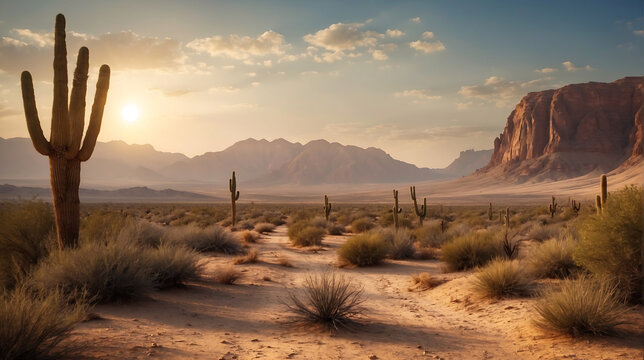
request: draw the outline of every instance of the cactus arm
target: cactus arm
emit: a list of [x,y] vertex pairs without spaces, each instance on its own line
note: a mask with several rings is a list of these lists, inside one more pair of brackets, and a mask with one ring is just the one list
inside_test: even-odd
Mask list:
[[40,123],[36,106],[32,77],[28,71],[24,71],[21,76],[21,83],[23,102],[28,131],[34,147],[40,154],[47,156],[51,154],[51,146],[44,136]]
[[605,208],[607,199],[608,192],[607,191],[607,177],[604,173],[601,177],[601,202],[602,208]]
[[58,14],[56,18],[55,27],[54,62],[53,61],[54,72],[54,89],[52,110],[51,133],[51,146],[60,151],[64,150],[69,144],[69,131],[68,102],[68,89],[67,56],[65,36],[65,19],[62,14]]
[[84,120],[86,104],[85,100],[87,87],[89,60],[89,50],[85,47],[81,47],[78,54],[76,68],[74,74],[73,85],[69,107],[70,137],[69,147],[66,154],[66,159],[73,159],[77,156],[80,149],[84,127]]
[[596,195],[595,202],[595,203],[597,214],[600,214],[602,212],[602,208],[601,199],[600,195]]
[[239,198],[240,194],[240,193],[241,192],[237,191],[234,199],[235,199],[236,202]]
[[90,120],[86,135],[77,157],[81,161],[85,161],[90,158],[95,146],[100,129],[110,81],[110,69],[108,65],[102,65],[99,72],[99,76],[96,87],[96,91],[90,117]]

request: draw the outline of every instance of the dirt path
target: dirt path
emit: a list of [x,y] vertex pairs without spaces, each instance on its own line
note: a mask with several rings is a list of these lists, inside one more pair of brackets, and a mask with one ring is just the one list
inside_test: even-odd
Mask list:
[[[642,359],[642,352],[637,336],[642,336],[642,325],[636,326],[622,337],[572,340],[568,338],[547,336],[533,328],[530,323],[532,299],[515,299],[492,302],[474,298],[468,289],[468,273],[442,274],[440,261],[390,261],[379,267],[337,270],[350,276],[363,287],[366,298],[364,316],[354,331],[343,331],[333,334],[307,327],[294,326],[282,300],[286,300],[287,288],[298,288],[307,274],[335,267],[337,248],[346,240],[347,236],[326,236],[323,251],[290,248],[285,227],[278,227],[276,232],[263,238],[256,246],[260,254],[260,263],[236,266],[245,274],[236,285],[220,285],[211,277],[218,267],[232,262],[229,256],[208,256],[204,280],[184,288],[151,293],[148,298],[127,304],[99,305],[94,311],[105,319],[82,323],[75,332],[75,339],[87,346],[86,355],[104,359],[142,358],[247,359],[512,359],[517,358]],[[410,274],[426,272],[448,281],[432,290],[421,292],[409,292]],[[290,268],[278,265],[278,256],[286,256],[294,266]],[[641,323],[642,316],[633,311],[634,320]]]

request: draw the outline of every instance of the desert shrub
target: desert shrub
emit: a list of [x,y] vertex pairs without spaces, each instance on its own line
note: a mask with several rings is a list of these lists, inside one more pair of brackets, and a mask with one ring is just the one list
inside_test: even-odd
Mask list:
[[360,306],[364,301],[362,289],[354,284],[346,276],[332,272],[324,272],[319,274],[307,276],[304,282],[302,291],[298,293],[294,292],[289,292],[288,297],[287,307],[297,315],[307,321],[322,325],[332,329],[337,329],[341,326],[347,326],[352,317],[357,316],[360,312]]
[[321,245],[323,237],[326,232],[324,229],[313,225],[308,221],[304,220],[299,221],[289,224],[287,233],[291,242],[293,246],[304,246]]
[[616,285],[606,280],[598,280],[585,276],[574,279],[568,279],[563,281],[559,287],[550,287],[543,291],[540,298],[535,305],[535,309],[538,315],[534,321],[537,326],[546,330],[551,330],[576,336],[584,334],[592,334],[597,335],[608,334],[614,331],[614,328],[624,322],[625,309],[621,303]]
[[249,252],[245,255],[237,257],[232,262],[236,265],[250,263],[254,263],[258,262],[259,258],[257,248],[253,248],[249,250]]
[[382,238],[388,246],[388,256],[393,259],[406,259],[414,256],[415,252],[414,242],[409,231],[404,228],[394,229],[396,228],[387,228],[379,231],[381,234]]
[[155,248],[159,247],[162,238],[165,233],[164,229],[160,226],[146,221],[137,221],[130,223],[118,233],[117,241],[128,242],[133,242],[145,247]]
[[55,246],[54,241],[55,234],[53,213],[50,205],[40,201],[30,201],[22,204],[4,204],[0,209],[0,286],[13,286],[17,278],[25,275],[48,254],[51,248]]
[[423,273],[413,274],[411,275],[412,285],[409,289],[411,291],[422,291],[430,289],[436,286],[440,285],[441,281],[437,280],[428,273],[424,271]]
[[374,227],[374,224],[370,218],[364,217],[365,218],[361,218],[354,220],[351,224],[351,229],[352,233],[362,233],[368,231]]
[[447,236],[441,229],[440,221],[433,220],[425,223],[422,227],[419,227],[411,231],[412,236],[422,245],[425,246],[440,247],[444,243],[447,238]]
[[244,243],[248,244],[252,243],[256,243],[259,239],[261,235],[257,232],[249,230],[245,230],[241,232],[240,231],[239,236]]
[[135,244],[111,241],[106,244],[101,242],[95,243],[84,243],[79,248],[55,251],[34,271],[33,281],[37,289],[48,290],[60,288],[68,294],[85,290],[89,297],[98,302],[106,302],[130,299],[140,295],[152,286],[150,275],[148,258],[144,250]]
[[255,222],[251,220],[247,219],[249,220],[243,220],[236,223],[234,229],[232,230],[253,230],[255,225]]
[[[394,225],[393,212],[390,210],[380,215],[378,220],[378,224],[382,227],[389,227]],[[398,214],[399,227],[404,228],[412,228],[413,226],[412,220],[408,213],[405,212]]]
[[642,285],[644,281],[642,262],[642,237],[643,233],[642,214],[642,188],[631,186],[619,191],[610,193],[605,207],[601,214],[588,216],[579,226],[581,240],[574,253],[574,258],[576,262],[594,274],[601,276],[607,276],[617,283],[619,288],[630,301],[642,301]]
[[122,230],[131,226],[134,224],[134,219],[126,214],[121,212],[105,210],[97,210],[82,220],[80,226],[80,240],[88,242],[101,242],[105,243],[111,240],[116,239]]
[[214,275],[215,280],[221,284],[229,285],[234,284],[234,282],[241,278],[242,274],[241,272],[229,265],[230,266],[225,266],[217,268]]
[[485,265],[493,259],[504,255],[499,237],[488,231],[478,231],[469,233],[456,238],[444,244],[441,250],[441,259],[446,262],[449,270],[454,271],[458,271],[465,270]]
[[573,240],[565,240],[551,239],[538,245],[531,253],[527,260],[527,266],[531,274],[540,278],[564,278],[568,277],[579,268],[573,259],[573,252],[576,245]]
[[145,252],[148,258],[148,271],[154,286],[160,289],[185,285],[186,282],[198,280],[203,269],[203,263],[200,261],[199,254],[193,250],[183,247],[166,244],[162,244],[156,249],[152,249]]
[[281,255],[278,257],[278,261],[279,265],[286,267],[293,267],[293,266],[289,259],[285,255]]
[[254,231],[261,234],[269,233],[274,231],[276,226],[271,223],[263,222],[261,223],[257,223],[254,228]]
[[498,298],[521,295],[527,292],[530,280],[526,273],[517,261],[502,259],[497,259],[490,262],[485,266],[477,271],[473,279],[474,290],[481,295],[492,298]]
[[544,241],[549,239],[556,238],[559,234],[561,230],[562,226],[558,224],[547,225],[543,225],[538,223],[534,223],[530,228],[528,232],[528,236],[533,239],[539,241]]
[[330,235],[343,235],[343,234],[345,230],[344,226],[341,225],[336,223],[330,223],[327,227],[327,233]]
[[169,228],[163,238],[165,242],[186,246],[200,252],[218,252],[228,254],[235,254],[244,252],[240,241],[234,234],[218,225],[213,225],[203,229],[193,224],[192,224],[187,226]]
[[423,260],[430,260],[437,259],[437,250],[431,247],[419,246],[419,242],[414,244],[415,248],[415,252],[413,256],[414,259]]
[[88,306],[81,298],[73,301],[59,290],[55,290],[48,292],[35,292],[24,286],[18,286],[12,290],[0,290],[0,343],[0,358],[9,360],[18,359],[52,359],[59,358],[65,355],[69,349],[60,346],[61,342],[69,337],[74,325],[83,319],[87,311]]
[[358,266],[364,266],[375,265],[381,262],[387,256],[388,248],[387,243],[383,240],[382,235],[376,232],[367,232],[350,238],[338,249],[338,255],[341,263],[346,263]]

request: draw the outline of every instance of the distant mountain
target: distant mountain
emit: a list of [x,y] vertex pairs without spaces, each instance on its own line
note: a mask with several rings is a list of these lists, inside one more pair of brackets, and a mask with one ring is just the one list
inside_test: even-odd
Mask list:
[[450,165],[443,169],[440,169],[440,172],[451,177],[459,177],[469,175],[488,164],[492,155],[493,151],[492,149],[486,150],[478,150],[468,149],[470,150],[461,151],[459,157],[453,161]]
[[[177,202],[182,201],[191,202],[208,201],[212,202],[217,201],[222,201],[223,199],[195,193],[169,189],[161,190],[155,190],[145,187],[135,187],[126,189],[110,190],[97,190],[80,188],[79,195],[82,202],[103,202],[107,201],[116,202]],[[49,188],[31,187],[22,187],[4,184],[6,185],[0,185],[0,199],[7,200],[23,199],[23,200],[35,198],[48,201],[51,200],[51,191]]]

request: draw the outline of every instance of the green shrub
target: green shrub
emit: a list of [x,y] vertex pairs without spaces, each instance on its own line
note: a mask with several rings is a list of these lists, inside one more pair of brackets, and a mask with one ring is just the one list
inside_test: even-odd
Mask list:
[[576,262],[597,276],[607,276],[611,278],[617,283],[618,287],[629,300],[635,302],[642,302],[642,286],[644,279],[642,264],[642,236],[643,232],[642,215],[642,188],[631,186],[619,191],[610,193],[603,211],[600,215],[592,215],[581,221],[579,228],[581,240],[574,253],[574,258]]
[[55,247],[55,237],[54,218],[51,205],[40,201],[30,201],[25,203],[15,204],[3,204],[0,210],[0,286],[13,286],[17,278],[25,275],[49,253],[51,247]]
[[573,259],[573,252],[576,245],[573,240],[563,240],[551,239],[538,245],[530,254],[527,260],[527,263],[530,273],[539,278],[564,278],[568,277],[574,272],[580,269]]
[[146,253],[149,263],[148,271],[152,280],[154,287],[161,289],[178,286],[183,286],[187,282],[199,279],[201,273],[204,265],[200,260],[198,253],[191,249],[166,244],[162,244],[156,249],[147,250]]
[[530,281],[525,272],[520,266],[518,261],[502,259],[495,259],[482,268],[478,270],[473,279],[474,290],[481,295],[492,298],[498,298],[521,295],[526,293],[529,285]]
[[375,226],[371,219],[366,217],[362,218],[361,218],[354,220],[351,224],[351,229],[352,233],[362,233],[368,231],[374,227]]
[[357,316],[360,312],[360,306],[364,301],[363,294],[363,290],[354,284],[346,276],[331,272],[325,272],[320,274],[307,276],[303,285],[303,289],[301,293],[289,292],[287,307],[297,315],[310,322],[320,324],[331,329],[337,329],[341,326],[347,326],[352,317]]
[[73,293],[85,290],[90,298],[98,302],[104,302],[124,300],[137,297],[152,287],[149,262],[147,255],[144,250],[135,244],[110,241],[106,244],[102,243],[84,243],[78,248],[55,251],[34,271],[33,280],[36,288],[50,291],[59,287],[67,293]]
[[289,224],[287,232],[290,240],[293,246],[306,246],[321,245],[323,237],[326,232],[325,229],[312,225],[309,221],[302,220]]
[[624,323],[625,310],[619,299],[617,286],[607,281],[594,279],[583,276],[576,279],[568,279],[563,281],[559,288],[555,287],[547,288],[535,305],[535,309],[538,315],[534,321],[537,326],[546,330],[551,330],[576,336],[589,333],[597,335],[613,333],[615,327]]
[[195,225],[191,224],[186,226],[169,228],[163,238],[165,242],[186,246],[200,252],[218,252],[228,254],[236,254],[244,252],[240,240],[234,234],[220,226],[214,225],[202,229]]
[[346,263],[358,266],[364,266],[375,265],[381,262],[387,255],[388,249],[388,245],[383,239],[381,234],[374,232],[368,232],[351,237],[339,248],[338,255],[341,263]]
[[500,238],[494,234],[488,231],[478,231],[476,232],[471,232],[456,238],[444,244],[441,250],[441,259],[446,262],[449,270],[454,271],[458,271],[465,270],[485,265],[493,259],[504,255]]
[[407,229],[403,228],[396,229],[392,227],[380,230],[381,235],[383,239],[388,246],[388,256],[393,259],[406,259],[414,256],[416,249],[414,245],[414,241],[410,233]]
[[21,359],[53,359],[68,355],[68,349],[60,345],[62,341],[69,337],[74,325],[83,319],[88,307],[86,303],[79,299],[72,301],[60,291],[56,290],[49,292],[40,293],[32,291],[24,286],[19,286],[12,290],[0,290],[0,358],[8,360]]

